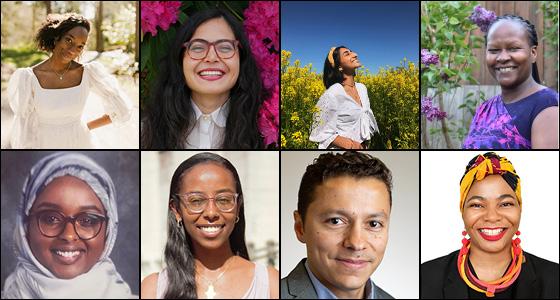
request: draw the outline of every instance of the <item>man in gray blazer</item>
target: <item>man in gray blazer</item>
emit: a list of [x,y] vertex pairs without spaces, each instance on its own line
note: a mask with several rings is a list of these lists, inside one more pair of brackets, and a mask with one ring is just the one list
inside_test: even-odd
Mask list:
[[281,299],[335,299],[342,298],[365,299],[393,299],[390,295],[374,284],[370,277],[382,261],[388,238],[388,230],[392,201],[391,197],[392,179],[390,170],[378,159],[364,153],[349,151],[342,154],[325,153],[320,155],[313,164],[308,166],[301,182],[298,197],[298,210],[294,212],[294,227],[298,240],[306,245],[307,255],[286,278],[281,279]]

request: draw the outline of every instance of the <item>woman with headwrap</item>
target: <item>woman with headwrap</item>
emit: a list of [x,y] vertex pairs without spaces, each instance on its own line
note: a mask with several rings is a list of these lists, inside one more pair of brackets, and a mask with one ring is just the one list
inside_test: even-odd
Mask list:
[[127,283],[121,278],[109,256],[116,241],[118,219],[115,187],[109,175],[103,168],[87,157],[80,154],[56,153],[42,159],[34,165],[24,184],[23,193],[17,215],[14,234],[17,263],[15,271],[6,279],[1,298],[113,298],[129,298],[133,297]]
[[518,236],[522,207],[520,179],[510,161],[491,152],[482,155],[478,155],[470,161],[460,182],[460,208],[464,224],[462,248],[447,255],[421,264],[421,298],[431,298],[476,299],[489,297],[513,299],[552,298],[559,298],[558,279],[558,264],[540,258],[522,250]]

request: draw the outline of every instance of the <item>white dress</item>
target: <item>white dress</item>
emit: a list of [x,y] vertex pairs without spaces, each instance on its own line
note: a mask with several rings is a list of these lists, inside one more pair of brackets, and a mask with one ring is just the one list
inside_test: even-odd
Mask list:
[[337,83],[326,90],[320,98],[317,104],[319,111],[314,114],[314,121],[309,139],[310,141],[319,143],[319,149],[338,148],[332,144],[337,136],[345,137],[361,143],[371,138],[375,132],[379,132],[378,126],[370,106],[370,102],[368,97],[367,88],[362,83],[356,83],[356,87],[362,104],[361,106],[345,92],[344,88],[341,84]]
[[83,149],[96,147],[94,140],[90,131],[82,118],[87,99],[91,90],[97,93],[103,101],[105,112],[110,117],[112,122],[117,124],[126,122],[131,116],[132,105],[125,93],[121,90],[115,77],[108,73],[100,63],[92,62],[83,65],[84,69],[81,82],[78,86],[60,89],[43,89],[31,68],[21,68],[16,70],[11,77],[8,84],[8,95],[9,103],[15,115],[10,142],[12,148],[17,149],[27,148],[66,149],[78,148]]

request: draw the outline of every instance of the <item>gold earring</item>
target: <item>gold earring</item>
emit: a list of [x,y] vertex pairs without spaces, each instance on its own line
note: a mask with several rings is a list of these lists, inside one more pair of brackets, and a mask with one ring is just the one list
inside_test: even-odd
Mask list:
[[340,67],[339,66],[339,71],[342,72],[344,70]]

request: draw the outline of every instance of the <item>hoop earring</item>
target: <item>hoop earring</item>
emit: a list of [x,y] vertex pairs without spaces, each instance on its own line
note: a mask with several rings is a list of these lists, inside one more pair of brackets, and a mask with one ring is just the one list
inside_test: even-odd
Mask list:
[[183,227],[183,223],[182,219],[180,220],[178,220],[177,223],[177,227],[180,229],[184,228]]
[[238,223],[239,219],[240,219],[238,215],[235,222],[236,223]]

